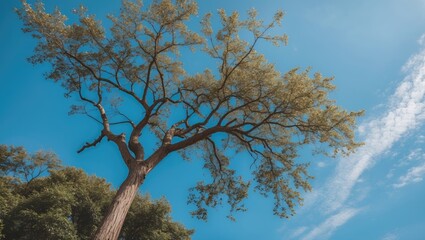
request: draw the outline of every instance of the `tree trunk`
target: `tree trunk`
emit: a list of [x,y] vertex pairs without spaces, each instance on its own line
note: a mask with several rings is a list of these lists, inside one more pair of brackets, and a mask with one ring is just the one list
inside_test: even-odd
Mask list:
[[130,169],[127,177],[121,185],[110,206],[106,215],[102,221],[100,226],[97,231],[93,239],[96,240],[117,240],[119,236],[122,227],[126,216],[131,205],[138,191],[139,187],[142,183],[146,174],[138,169]]

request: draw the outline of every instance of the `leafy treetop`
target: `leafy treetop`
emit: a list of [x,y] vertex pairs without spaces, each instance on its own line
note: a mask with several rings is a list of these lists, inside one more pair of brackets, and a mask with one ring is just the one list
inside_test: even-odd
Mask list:
[[[249,10],[247,18],[242,20],[237,12],[228,14],[223,10],[218,11],[220,24],[212,24],[212,14],[206,14],[202,19],[200,33],[191,31],[186,24],[190,17],[197,14],[197,5],[195,1],[185,0],[153,0],[150,6],[144,7],[141,1],[132,2],[124,0],[118,16],[108,16],[112,23],[108,31],[103,28],[101,23],[82,6],[74,11],[78,20],[69,22],[59,10],[48,13],[40,2],[31,7],[27,2],[18,12],[24,23],[24,31],[32,33],[38,44],[30,61],[35,64],[47,62],[51,64],[51,71],[46,74],[47,78],[61,83],[67,92],[67,96],[76,96],[81,103],[73,106],[70,112],[85,114],[99,123],[100,129],[98,138],[82,147],[80,151],[94,146],[106,138],[116,144],[124,161],[130,169],[144,169],[145,175],[170,153],[177,151],[184,157],[203,154],[204,166],[212,174],[211,182],[198,182],[189,197],[189,201],[197,206],[193,214],[202,219],[207,218],[207,207],[213,207],[221,203],[223,194],[232,211],[244,210],[242,202],[247,196],[249,186],[253,185],[261,194],[273,196],[275,201],[274,213],[282,218],[294,214],[294,206],[302,201],[299,189],[310,190],[307,168],[308,164],[296,161],[298,147],[308,144],[330,147],[332,156],[351,153],[359,144],[355,142],[353,131],[355,120],[362,112],[349,112],[336,105],[335,101],[329,99],[328,93],[334,89],[332,79],[310,71],[296,68],[282,74],[255,49],[260,41],[270,42],[275,45],[286,44],[287,35],[272,35],[270,30],[280,26],[284,13],[278,10],[269,24],[258,20],[256,10]],[[196,74],[187,74],[183,66],[198,59],[191,59],[184,63],[180,51],[186,48],[198,49],[217,64],[207,69],[199,69]],[[249,153],[253,176],[252,182],[239,176],[229,165],[230,161],[244,155],[235,155],[239,150]],[[145,154],[145,141],[153,134],[156,138],[157,148],[150,154]],[[250,40],[241,39],[241,35],[251,34]]]
[[[61,166],[60,162],[53,153],[45,152],[39,152],[35,154],[39,158],[34,158],[27,154],[23,147],[0,145],[0,159],[1,163],[0,180],[0,240],[7,239],[21,239],[66,240],[78,239],[83,240],[92,239],[93,235],[100,223],[115,192],[104,179],[88,175],[79,169]],[[147,196],[137,195],[132,205],[120,235],[121,240],[187,240],[193,234],[193,230],[189,230],[179,223],[173,222],[170,216],[171,208],[167,201],[163,199],[153,201]],[[31,169],[33,165],[42,162],[46,172],[42,175],[29,179],[21,173],[21,169]],[[55,165],[47,164],[51,162],[52,156],[55,160]],[[21,166],[16,169],[15,164]],[[5,162],[13,164],[2,164]]]

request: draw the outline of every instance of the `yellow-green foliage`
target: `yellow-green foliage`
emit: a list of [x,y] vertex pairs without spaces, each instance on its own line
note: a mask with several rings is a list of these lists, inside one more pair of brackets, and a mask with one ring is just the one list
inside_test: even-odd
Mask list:
[[[335,87],[332,83],[332,79],[310,71],[296,68],[282,74],[256,49],[259,42],[269,42],[276,46],[286,45],[287,39],[286,34],[274,35],[272,29],[279,28],[284,16],[283,11],[277,11],[269,24],[259,20],[255,10],[249,10],[247,19],[241,19],[238,12],[228,13],[221,9],[216,20],[211,12],[202,18],[199,33],[189,29],[187,22],[192,16],[198,13],[196,1],[184,0],[154,0],[150,6],[143,6],[141,1],[132,2],[124,0],[118,16],[108,16],[113,24],[108,31],[83,7],[75,11],[79,20],[71,22],[58,10],[48,14],[40,3],[34,7],[26,3],[18,12],[25,25],[24,31],[32,33],[39,43],[30,62],[37,63],[48,62],[53,68],[46,76],[61,83],[70,95],[75,94],[84,104],[72,108],[71,113],[82,113],[99,122],[101,127],[99,138],[81,148],[93,147],[105,137],[116,143],[124,161],[130,169],[146,167],[150,171],[171,152],[178,151],[185,157],[202,156],[212,177],[210,183],[200,182],[193,188],[188,200],[198,206],[193,214],[205,220],[207,216],[207,207],[213,207],[221,203],[223,194],[233,211],[244,210],[242,200],[246,198],[249,186],[253,186],[264,195],[271,194],[275,200],[274,213],[282,217],[294,214],[295,205],[302,202],[300,190],[310,190],[306,161],[298,159],[297,151],[301,145],[313,144],[330,156],[352,153],[359,144],[354,139],[355,120],[362,112],[349,112],[338,106],[328,95]],[[252,182],[239,176],[229,165],[237,155],[229,156],[236,151],[244,151],[250,154],[249,164],[253,166]],[[143,141],[138,140],[148,131],[155,134],[158,148],[154,149],[154,157],[145,156]],[[214,63],[206,69],[198,69],[196,74],[188,74],[182,67],[196,61],[202,61],[207,58],[212,59]],[[185,47],[204,53],[203,59],[181,58]],[[126,123],[127,131],[113,127]],[[99,114],[92,115],[93,110]]]

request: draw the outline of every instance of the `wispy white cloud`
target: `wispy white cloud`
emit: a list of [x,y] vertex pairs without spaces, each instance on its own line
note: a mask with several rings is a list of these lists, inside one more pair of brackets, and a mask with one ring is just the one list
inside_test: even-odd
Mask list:
[[352,190],[359,178],[365,170],[373,165],[376,158],[388,150],[403,136],[423,123],[425,119],[425,49],[422,49],[419,53],[411,57],[403,68],[407,75],[391,97],[388,105],[388,109],[383,115],[360,126],[359,131],[364,132],[364,139],[365,145],[348,158],[340,161],[333,176],[321,191],[321,196],[326,196],[321,199],[325,211],[330,213],[339,209],[344,205]]
[[[417,138],[416,143],[425,143],[425,135],[419,135]],[[424,35],[425,37],[425,34]]]
[[398,238],[397,234],[393,233],[389,233],[385,235],[382,239],[383,240],[397,240]]
[[[424,151],[421,147],[417,147],[410,151],[407,155],[407,156],[401,158],[398,162],[399,163],[394,164],[394,167],[390,169],[386,176],[387,180],[392,178],[396,175],[396,171],[401,168],[405,168],[407,166],[412,166],[413,164],[417,164],[418,161],[423,162],[425,161],[425,153]],[[414,144],[422,144],[420,139],[422,135],[420,135],[417,139]],[[402,179],[402,177],[399,178]],[[395,185],[394,183],[393,186]]]
[[321,168],[326,167],[326,163],[323,161],[321,161],[317,163],[317,166]]
[[409,153],[408,157],[407,155],[407,160],[411,161],[423,157],[424,154],[422,148],[417,148],[415,149]]
[[342,209],[342,210],[326,219],[323,223],[313,229],[306,235],[302,238],[302,240],[306,240],[323,239],[328,237],[331,236],[334,231],[340,226],[344,224],[349,220],[356,215],[357,215],[360,210],[361,209],[348,208],[350,209]]
[[423,180],[425,173],[425,162],[423,162],[423,163],[417,166],[413,167],[408,170],[406,174],[400,177],[397,183],[393,184],[393,187],[396,188],[400,188],[405,186],[409,184],[419,182]]
[[301,235],[307,231],[308,227],[304,226],[300,227],[294,230],[290,237],[292,239],[298,238]]
[[411,165],[416,162],[425,160],[425,153],[421,146],[412,150],[408,153],[406,157],[401,158],[398,163],[394,165],[397,168],[399,168]]
[[[306,198],[306,205],[318,207],[328,217],[320,224],[304,236],[303,240],[316,239],[326,239],[340,226],[344,224],[359,212],[357,209],[349,208],[350,201],[355,199],[348,199],[352,194],[354,186],[358,183],[360,178],[364,171],[371,167],[380,156],[390,150],[392,146],[411,131],[423,124],[425,117],[425,40],[421,40],[423,48],[419,53],[411,57],[402,69],[406,72],[406,76],[397,88],[394,94],[390,97],[389,101],[386,105],[386,111],[381,115],[361,125],[358,130],[362,134],[365,145],[360,148],[356,153],[345,159],[341,159],[335,170],[334,174],[326,183],[323,187],[318,189]],[[401,178],[397,186],[403,186],[413,181],[419,181],[425,173],[425,164],[414,168],[410,169],[406,175]]]

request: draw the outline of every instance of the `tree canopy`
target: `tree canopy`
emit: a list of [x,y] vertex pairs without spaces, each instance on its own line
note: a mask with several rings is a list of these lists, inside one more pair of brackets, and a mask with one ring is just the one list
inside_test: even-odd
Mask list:
[[[241,19],[238,12],[227,13],[222,9],[218,10],[218,22],[210,12],[202,18],[200,32],[193,31],[188,24],[190,18],[198,13],[196,0],[153,0],[145,7],[141,1],[130,1],[124,0],[118,14],[107,16],[111,22],[109,29],[105,29],[100,21],[83,6],[74,10],[75,16],[70,20],[57,9],[50,13],[46,11],[42,3],[32,6],[24,1],[18,13],[24,23],[24,31],[32,34],[38,43],[30,60],[34,64],[49,63],[52,69],[46,74],[47,78],[60,83],[66,90],[66,95],[79,99],[71,109],[70,114],[83,114],[99,123],[99,136],[83,145],[79,152],[97,145],[105,138],[115,143],[129,171],[129,175],[121,187],[104,221],[109,223],[107,228],[122,224],[111,222],[123,218],[111,217],[123,212],[137,189],[151,170],[172,152],[179,152],[185,159],[202,154],[204,166],[211,174],[210,180],[198,182],[189,196],[189,201],[197,207],[193,214],[202,219],[207,219],[207,209],[222,203],[223,198],[230,206],[231,212],[244,210],[243,201],[247,196],[249,187],[253,186],[260,194],[273,196],[275,202],[274,213],[283,218],[294,214],[294,207],[303,201],[299,190],[310,190],[307,162],[297,160],[299,147],[310,144],[316,146],[332,156],[351,153],[359,144],[355,141],[353,131],[356,117],[360,116],[362,112],[349,112],[338,106],[328,95],[335,88],[330,77],[297,68],[283,74],[257,50],[258,42],[269,42],[276,46],[285,45],[288,37],[284,34],[271,34],[281,26],[284,13],[277,10],[269,24],[258,19],[256,10],[250,10],[245,19]],[[234,153],[241,151],[248,153],[247,162],[252,165],[252,179],[244,178],[229,166],[231,161],[240,156]],[[196,59],[182,58],[187,49],[198,51],[215,63],[204,69],[191,69],[192,75],[184,70]],[[157,143],[155,149],[146,149],[145,141]],[[103,231],[117,232],[119,229]]]
[[[29,154],[21,147],[0,145],[0,193],[0,239],[35,239],[52,240],[91,239],[115,193],[107,182],[103,179],[85,174],[82,170],[71,167],[63,167],[55,155],[47,152],[39,152],[35,154]],[[120,236],[124,240],[160,240],[189,239],[193,231],[185,228],[180,224],[172,221],[170,215],[171,208],[165,199],[153,201],[147,196],[137,195],[132,205]],[[31,178],[27,178],[32,172],[23,171],[30,174],[22,174],[22,169],[33,169],[33,165],[44,166],[45,172],[41,175],[33,174]]]

